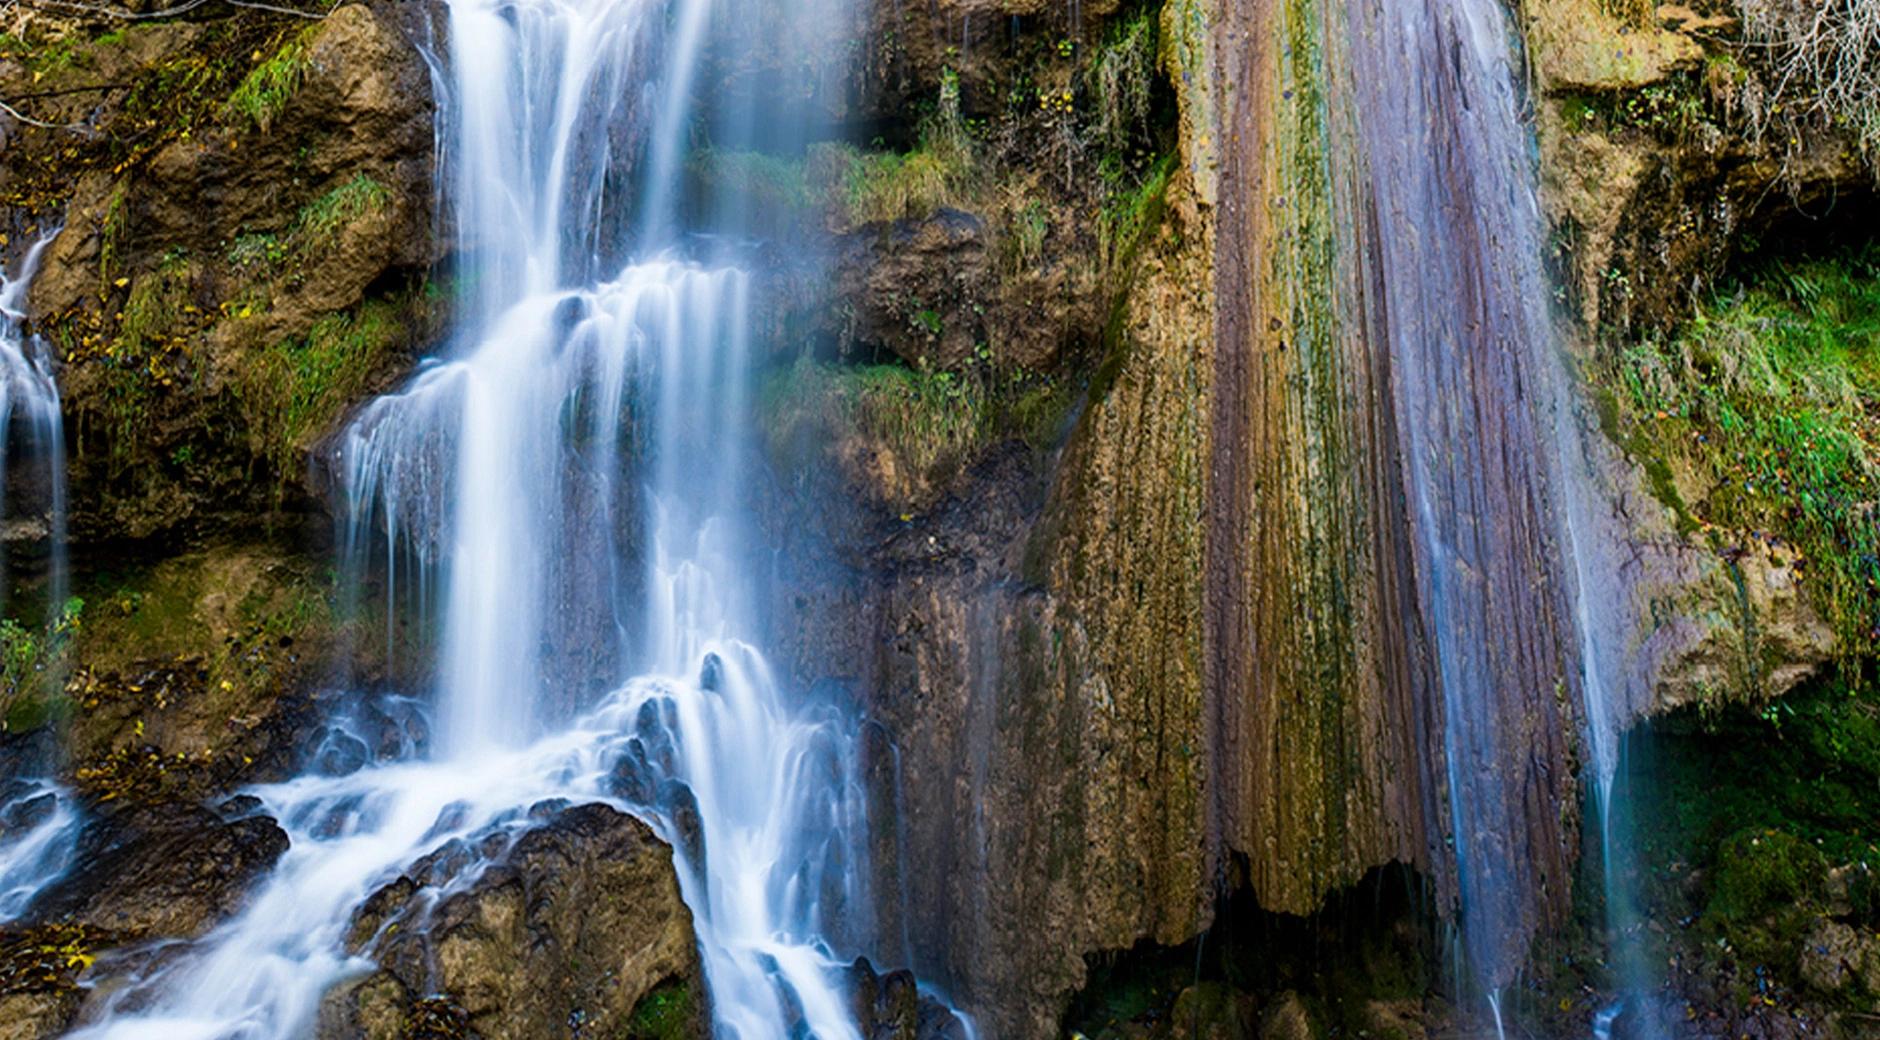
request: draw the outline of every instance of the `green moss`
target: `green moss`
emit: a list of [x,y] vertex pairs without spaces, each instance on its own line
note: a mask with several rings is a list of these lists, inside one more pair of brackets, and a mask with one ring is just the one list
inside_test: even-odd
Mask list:
[[1798,551],[1807,585],[1836,629],[1847,672],[1858,677],[1858,662],[1880,651],[1880,529],[1873,506],[1880,490],[1880,278],[1880,247],[1869,247],[1839,256],[1767,265],[1711,300],[1676,338],[1640,343],[1622,352],[1609,380],[1616,388],[1615,440],[1646,461],[1656,485],[1668,483],[1669,463],[1678,460],[1710,481],[1706,496],[1689,506],[1690,524],[1775,535]]
[[1176,165],[1177,156],[1170,152],[1155,162],[1141,180],[1130,186],[1113,184],[1107,192],[1099,217],[1099,235],[1100,251],[1105,261],[1114,269],[1129,270],[1146,235],[1160,226],[1166,207],[1167,190]]
[[926,218],[942,207],[966,208],[977,200],[982,178],[974,145],[960,114],[957,81],[949,71],[942,88],[940,105],[935,113],[923,121],[917,145],[906,152],[860,152],[841,146],[824,150],[821,162],[833,172],[835,200],[847,224],[864,224]]
[[760,230],[777,235],[803,223],[816,202],[807,162],[761,152],[707,148],[696,151],[688,161],[688,172],[699,196],[713,204],[733,199],[742,209],[744,217]]
[[1753,921],[1815,895],[1825,875],[1827,865],[1821,852],[1807,842],[1781,831],[1749,827],[1725,840],[1718,850],[1709,911],[1727,923],[1739,925]]
[[353,312],[330,315],[317,322],[307,334],[274,344],[244,366],[236,389],[256,452],[271,461],[284,479],[298,470],[299,456],[314,438],[323,433],[345,406],[361,397],[384,367],[387,358],[411,336],[404,318],[405,300],[370,300]]
[[854,444],[888,462],[881,475],[889,481],[890,498],[919,498],[922,485],[940,483],[999,444],[1017,442],[1042,451],[1057,441],[1075,397],[1063,381],[1022,370],[998,371],[984,358],[974,360],[964,372],[918,370],[894,364],[851,366],[826,364],[806,358],[770,374],[759,397],[760,424],[773,457],[790,460],[803,450],[827,451],[838,444]]
[[108,351],[114,361],[133,365],[141,362],[149,355],[179,343],[180,339],[176,334],[185,308],[189,303],[193,271],[185,254],[177,252],[165,258],[156,270],[130,283],[128,297],[121,313],[118,336]]
[[700,1013],[698,1000],[691,987],[684,982],[668,982],[647,993],[634,1008],[620,1035],[621,1040],[678,1040],[695,1035]]
[[268,130],[299,88],[306,68],[308,43],[317,31],[317,27],[309,27],[280,45],[272,55],[255,66],[228,97],[225,108],[231,119],[245,119],[264,132]]
[[916,472],[930,472],[944,463],[955,463],[972,454],[982,441],[986,405],[985,392],[978,382],[950,372],[923,372],[896,365],[849,367],[827,365],[807,360],[780,371],[766,385],[761,404],[773,444],[780,444],[806,425],[835,426],[879,444]]
[[1673,75],[1663,82],[1635,89],[1604,92],[1577,92],[1561,96],[1556,103],[1565,126],[1573,132],[1605,132],[1640,131],[1663,140],[1678,141],[1690,140],[1705,128],[1719,123],[1701,73],[1686,72]]
[[287,262],[291,254],[287,242],[279,235],[268,233],[248,233],[236,236],[227,251],[226,258],[230,266],[250,270],[279,268]]
[[301,253],[311,256],[331,247],[346,227],[365,217],[382,211],[389,205],[391,196],[388,187],[367,174],[362,172],[307,204],[298,214],[296,229]]
[[1160,43],[1159,7],[1147,4],[1109,26],[1105,39],[1087,71],[1087,82],[1093,110],[1089,137],[1107,154],[1123,158],[1149,134]]
[[6,732],[21,732],[42,726],[57,710],[72,637],[79,630],[84,602],[73,596],[42,626],[28,626],[13,618],[0,619],[0,719]]
[[[1828,911],[1824,877],[1829,866],[1880,862],[1880,696],[1870,690],[1856,692],[1836,680],[1805,689],[1764,708],[1737,706],[1667,719],[1631,748],[1627,785],[1636,798],[1635,816],[1652,824],[1637,833],[1646,903],[1659,920],[1696,919],[1698,941],[1706,951],[1737,951],[1752,964],[1791,968],[1803,932]],[[1856,886],[1848,893],[1857,919],[1875,925],[1870,888]]]

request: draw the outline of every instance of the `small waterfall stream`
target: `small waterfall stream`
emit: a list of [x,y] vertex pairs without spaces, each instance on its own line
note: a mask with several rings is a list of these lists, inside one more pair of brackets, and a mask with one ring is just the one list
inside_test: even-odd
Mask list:
[[[1517,35],[1504,6],[1489,0],[1450,3],[1356,0],[1350,22],[1361,137],[1377,198],[1382,313],[1388,314],[1412,526],[1420,539],[1421,603],[1430,630],[1443,706],[1448,796],[1461,907],[1462,951],[1499,1032],[1503,1022],[1503,991],[1528,956],[1528,942],[1565,885],[1566,839],[1533,798],[1562,754],[1547,750],[1578,724],[1590,744],[1608,902],[1616,936],[1632,924],[1629,896],[1614,865],[1621,832],[1613,792],[1625,706],[1622,591],[1609,586],[1618,566],[1599,518],[1606,505],[1562,336],[1556,325],[1544,259],[1545,229]],[[1644,967],[1622,950],[1624,985],[1640,987]]]
[[[11,519],[7,500],[9,470],[21,448],[26,461],[44,469],[47,560],[45,615],[51,618],[66,601],[64,441],[59,395],[47,349],[23,331],[25,297],[44,251],[58,233],[56,229],[42,236],[25,254],[15,274],[0,273],[0,520]],[[44,887],[58,879],[71,864],[82,822],[69,791],[47,780],[0,778],[0,923],[16,917]],[[0,600],[4,600],[10,574],[0,565]]]

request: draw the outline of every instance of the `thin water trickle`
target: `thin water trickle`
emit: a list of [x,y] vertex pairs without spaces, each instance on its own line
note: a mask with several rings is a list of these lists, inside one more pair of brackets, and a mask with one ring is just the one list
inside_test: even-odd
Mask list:
[[48,781],[18,781],[0,786],[5,793],[0,805],[0,923],[18,918],[42,890],[61,877],[71,865],[82,821],[69,791]]

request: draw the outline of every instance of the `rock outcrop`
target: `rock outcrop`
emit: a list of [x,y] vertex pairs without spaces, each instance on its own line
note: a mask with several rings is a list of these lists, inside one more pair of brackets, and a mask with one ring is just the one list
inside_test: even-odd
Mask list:
[[51,128],[26,127],[0,164],[12,255],[55,226],[29,299],[33,327],[56,352],[69,432],[70,534],[80,544],[134,541],[243,528],[276,510],[305,470],[305,454],[345,409],[401,372],[429,337],[435,302],[423,290],[425,271],[439,254],[432,216],[433,113],[418,8],[349,4],[314,22],[249,10],[202,22],[158,22],[107,33],[82,24],[66,28],[61,61],[46,67],[0,59],[0,92],[33,97],[34,118]]
[[[876,855],[911,962],[1001,1035],[1045,1035],[1086,970],[1082,953],[1180,941],[1206,926],[1222,888],[1246,884],[1267,908],[1305,914],[1376,866],[1406,862],[1439,881],[1452,870],[1442,725],[1415,585],[1425,570],[1401,488],[1402,454],[1383,311],[1327,304],[1338,293],[1373,300],[1359,280],[1326,273],[1340,249],[1387,233],[1362,223],[1348,183],[1315,184],[1322,155],[1296,148],[1336,130],[1308,122],[1313,90],[1344,91],[1270,12],[1175,1],[1162,7],[1162,51],[1179,104],[1180,158],[1103,349],[1068,362],[1091,380],[1073,431],[1044,463],[1008,445],[990,450],[896,517],[898,475],[853,461],[879,454],[837,438],[823,475],[800,453],[784,458],[790,505],[774,512],[784,555],[772,642],[801,681],[842,681],[880,724],[876,797],[893,805],[897,840]],[[1777,695],[1819,671],[1833,644],[1790,551],[1747,537],[1716,545],[1690,536],[1623,445],[1607,444],[1590,401],[1558,429],[1590,446],[1581,476],[1592,489],[1587,564],[1602,580],[1595,623],[1620,661],[1620,723],[1696,701]],[[1574,812],[1531,814],[1524,806],[1574,806],[1586,751],[1563,596],[1575,577],[1537,569],[1535,610],[1497,609],[1498,643],[1536,647],[1508,714],[1528,729],[1506,745],[1524,782],[1507,807],[1538,904],[1521,913],[1523,931],[1560,916],[1577,850]],[[1613,204],[1613,193],[1669,179],[1694,200],[1711,184],[1677,159],[1651,175],[1587,176],[1588,194],[1559,179],[1588,163],[1653,164],[1677,153],[1658,140],[1563,136],[1558,122],[1543,128],[1549,212],[1613,226],[1569,255],[1588,323],[1613,323],[1606,267],[1675,260],[1676,275],[1632,274],[1665,295],[1632,313],[1672,314],[1704,252],[1612,246],[1623,212],[1642,236],[1669,224],[1656,210]],[[1609,18],[1573,1],[1527,5],[1530,37],[1549,97],[1643,89],[1702,69],[1692,23],[1605,39]],[[873,300],[945,277],[979,246],[972,232],[906,231],[949,245],[857,284]],[[1540,523],[1508,534],[1505,559],[1552,554],[1555,535]],[[912,329],[905,353],[926,365],[956,363]],[[1738,142],[1731,176],[1770,176]],[[1852,183],[1845,163],[1819,168],[1818,190]],[[873,514],[811,502],[845,496]],[[1288,31],[1334,32],[1300,15]]]
[[231,810],[226,814],[202,807],[174,804],[132,809],[104,816],[83,832],[73,866],[62,879],[43,892],[27,910],[27,920],[75,925],[121,940],[196,938],[239,907],[252,883],[269,871],[288,848],[287,834],[270,818]]
[[488,1040],[521,1040],[566,1034],[662,1039],[709,1036],[708,1004],[690,913],[681,898],[670,850],[643,823],[601,804],[563,809],[542,805],[534,813],[541,821],[512,841],[500,833],[477,845],[449,844],[368,899],[353,922],[353,947],[379,964],[377,972],[337,987],[323,1002],[318,1033],[325,1040],[393,1040],[422,1018],[456,1022],[459,1029]]

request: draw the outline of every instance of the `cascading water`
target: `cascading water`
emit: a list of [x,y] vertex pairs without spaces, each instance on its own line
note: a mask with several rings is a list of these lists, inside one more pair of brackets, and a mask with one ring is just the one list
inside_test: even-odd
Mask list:
[[[385,585],[442,590],[434,754],[334,776],[313,774],[250,792],[288,832],[292,847],[244,910],[179,958],[161,959],[109,998],[81,1037],[285,1037],[305,1035],[326,989],[366,966],[342,952],[352,910],[403,867],[455,837],[522,828],[528,806],[545,798],[606,799],[641,814],[673,845],[721,1033],[750,1040],[790,1035],[792,1021],[824,1040],[859,1038],[829,929],[839,911],[846,940],[866,937],[864,807],[851,721],[837,707],[791,699],[740,634],[754,631],[744,499],[751,289],[744,272],[677,259],[675,178],[710,0],[458,0],[451,5],[449,106],[464,284],[463,327],[446,356],[359,414],[335,447],[334,474],[351,508],[341,538],[363,562],[383,538]],[[608,257],[649,240],[667,249],[600,278]],[[618,230],[623,205],[639,202],[636,228]]]
[[[46,582],[48,617],[61,610],[66,598],[63,433],[58,391],[46,349],[23,331],[25,296],[44,250],[58,233],[47,233],[27,251],[16,275],[0,274],[0,518],[10,517],[6,493],[16,438],[29,461],[45,467],[45,539],[48,549]],[[0,782],[0,923],[17,917],[43,888],[60,877],[71,863],[82,821],[67,790],[40,779]],[[5,586],[7,573],[0,569],[0,589]]]
[[58,234],[56,229],[40,238],[27,252],[16,277],[0,273],[0,488],[6,487],[12,442],[11,431],[18,430],[28,458],[44,466],[45,474],[45,540],[48,546],[47,601],[56,611],[66,598],[64,446],[62,417],[51,358],[44,345],[22,331],[26,293],[44,250]]

